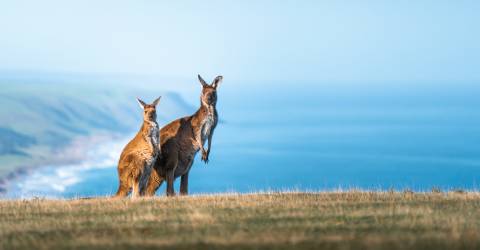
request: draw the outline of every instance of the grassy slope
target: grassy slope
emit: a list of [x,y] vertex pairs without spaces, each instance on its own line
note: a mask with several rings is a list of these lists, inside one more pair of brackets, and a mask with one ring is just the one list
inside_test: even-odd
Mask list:
[[50,249],[73,248],[89,249],[113,247],[122,249],[166,247],[176,249],[369,249],[480,249],[480,193],[423,194],[346,192],[342,193],[296,193],[245,195],[230,195],[143,199],[133,201],[104,199],[63,201],[47,200],[15,201],[0,201],[0,248],[31,249]]
[[148,101],[162,94],[163,98],[159,113],[159,120],[171,119],[179,114],[185,114],[188,107],[175,93],[163,91],[160,84],[143,85],[96,81],[88,79],[80,79],[75,82],[63,79],[38,79],[34,77],[30,79],[0,79],[0,178],[20,167],[40,165],[53,162],[57,150],[71,143],[73,139],[80,137],[86,137],[98,134],[125,134],[136,130],[140,123],[141,113],[134,98],[138,96]]

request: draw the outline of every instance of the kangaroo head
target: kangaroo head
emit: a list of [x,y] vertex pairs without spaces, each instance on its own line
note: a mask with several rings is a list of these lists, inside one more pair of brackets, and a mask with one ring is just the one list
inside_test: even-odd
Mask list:
[[151,122],[155,122],[156,120],[156,106],[157,106],[159,102],[161,97],[159,97],[151,104],[147,104],[140,99],[138,97],[137,100],[140,106],[144,111],[144,113],[143,115],[144,121]]
[[221,76],[217,76],[213,81],[211,84],[207,84],[203,78],[199,75],[198,76],[199,81],[202,85],[202,90],[201,101],[203,105],[210,106],[215,106],[217,101],[217,88],[223,79],[223,77]]

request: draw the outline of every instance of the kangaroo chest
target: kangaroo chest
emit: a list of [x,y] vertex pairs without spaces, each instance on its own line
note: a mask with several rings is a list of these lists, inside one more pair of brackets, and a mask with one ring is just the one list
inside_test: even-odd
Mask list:
[[146,132],[145,131],[144,138],[146,144],[144,148],[144,157],[146,157],[147,165],[153,165],[156,159],[160,152],[160,148],[159,131],[158,125],[154,124],[151,124]]
[[205,116],[205,118],[202,123],[202,127],[201,132],[202,140],[204,143],[210,134],[216,122],[217,116],[212,112]]
[[160,149],[159,130],[158,125],[154,124],[156,125],[152,125],[149,131],[149,142],[153,152],[156,157],[159,154],[160,150]]

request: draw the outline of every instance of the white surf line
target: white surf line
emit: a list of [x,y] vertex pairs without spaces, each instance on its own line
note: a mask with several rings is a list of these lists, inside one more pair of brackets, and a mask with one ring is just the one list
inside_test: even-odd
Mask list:
[[115,167],[121,152],[123,148],[128,140],[126,136],[126,138],[109,141],[92,146],[85,154],[85,160],[79,163],[56,166],[52,165],[37,168],[26,175],[18,178],[7,185],[7,191],[4,196],[6,198],[21,198],[44,197],[61,197],[64,192],[70,187],[76,184],[81,183],[84,179],[83,173],[88,170]]

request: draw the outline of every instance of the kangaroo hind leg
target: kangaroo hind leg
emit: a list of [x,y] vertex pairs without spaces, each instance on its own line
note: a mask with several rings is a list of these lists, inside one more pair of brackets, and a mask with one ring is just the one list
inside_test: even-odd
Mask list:
[[114,197],[118,198],[122,198],[128,196],[129,192],[130,194],[131,187],[128,170],[129,169],[123,169],[119,170],[119,187]]
[[167,161],[165,166],[166,168],[166,175],[167,187],[167,191],[166,189],[167,196],[175,196],[174,185],[175,175],[175,171],[177,167],[178,163],[178,159],[177,155],[172,155]]
[[189,173],[187,171],[187,173],[182,176],[181,175],[180,191],[180,195],[188,195],[188,177]]
[[159,187],[161,186],[164,180],[164,179],[157,170],[156,168],[153,168],[151,171],[148,182],[147,182],[146,186],[141,188],[140,194],[143,196],[147,196],[149,197],[154,196]]
[[117,198],[122,198],[128,196],[128,195],[130,192],[131,187],[128,180],[124,179],[121,178],[120,181],[118,190],[115,196]]

